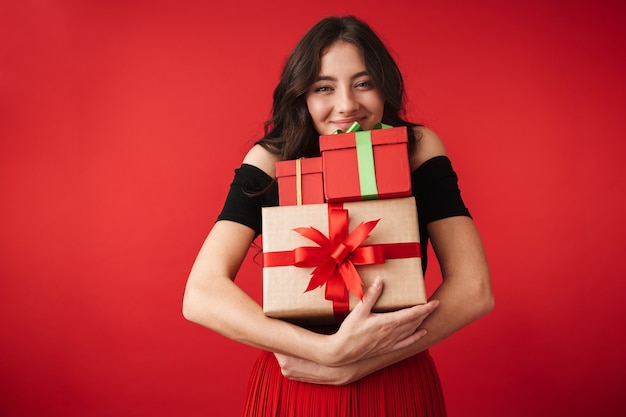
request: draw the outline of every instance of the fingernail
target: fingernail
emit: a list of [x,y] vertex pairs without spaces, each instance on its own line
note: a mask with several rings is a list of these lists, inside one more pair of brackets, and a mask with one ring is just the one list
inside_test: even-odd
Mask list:
[[380,288],[381,284],[381,279],[378,277],[376,277],[373,282],[372,284],[376,289]]
[[433,308],[433,309],[437,307],[440,303],[438,300],[433,300],[430,302]]

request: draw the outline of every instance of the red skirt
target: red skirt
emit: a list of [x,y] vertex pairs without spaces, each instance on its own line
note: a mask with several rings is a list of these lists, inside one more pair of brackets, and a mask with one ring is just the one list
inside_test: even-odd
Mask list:
[[242,415],[244,417],[303,417],[318,416],[363,417],[400,416],[404,417],[419,416],[447,416],[441,385],[434,362],[427,350],[419,354],[373,373],[353,383],[341,386],[320,385],[289,380],[282,375],[280,368],[273,354],[269,352],[263,352],[255,363],[249,382],[247,396]]

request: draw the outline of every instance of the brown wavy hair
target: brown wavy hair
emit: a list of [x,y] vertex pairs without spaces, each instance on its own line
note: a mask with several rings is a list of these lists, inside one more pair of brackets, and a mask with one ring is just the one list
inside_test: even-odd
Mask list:
[[[418,126],[405,120],[405,103],[406,99],[402,75],[395,61],[382,41],[366,23],[353,16],[335,17],[326,17],[314,25],[300,40],[290,55],[282,71],[280,80],[274,91],[271,118],[265,122],[264,135],[257,143],[274,154],[280,154],[283,160],[320,155],[319,144],[319,135],[315,129],[306,104],[306,95],[319,73],[321,57],[326,50],[338,40],[354,44],[361,52],[368,73],[374,85],[380,92],[384,100],[384,108],[382,122],[394,126]],[[410,149],[417,140],[413,129],[408,129]]]

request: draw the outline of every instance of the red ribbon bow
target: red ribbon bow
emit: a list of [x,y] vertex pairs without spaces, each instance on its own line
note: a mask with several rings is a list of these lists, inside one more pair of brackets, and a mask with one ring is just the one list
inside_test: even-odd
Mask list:
[[349,217],[346,209],[331,204],[328,211],[329,221],[329,237],[324,236],[320,231],[312,227],[295,228],[294,231],[318,244],[318,247],[299,247],[294,250],[294,265],[300,267],[317,267],[311,272],[312,277],[305,292],[313,290],[326,284],[325,293],[325,298],[337,303],[347,303],[350,291],[362,300],[363,294],[363,283],[354,265],[384,264],[385,258],[382,248],[378,246],[360,246],[381,219],[363,222],[348,234]]

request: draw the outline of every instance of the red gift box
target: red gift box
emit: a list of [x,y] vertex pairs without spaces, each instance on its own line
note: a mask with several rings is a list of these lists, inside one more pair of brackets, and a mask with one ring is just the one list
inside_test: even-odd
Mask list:
[[403,126],[377,129],[369,131],[359,131],[347,133],[340,133],[320,136],[319,140],[324,170],[324,194],[327,202],[343,202],[374,199],[383,199],[405,197],[411,196],[410,165],[409,167],[407,128]]
[[390,311],[426,302],[426,293],[423,279],[417,213],[414,197],[341,203],[269,207],[263,208],[263,309],[266,315],[303,324],[330,324],[340,322],[359,301],[362,293],[378,275],[384,280],[384,289],[373,310],[377,312]]
[[323,188],[322,161],[321,157],[303,158],[295,160],[290,160],[280,161],[275,164],[278,184],[279,200],[279,205],[283,206],[307,204],[319,204],[325,202]]

